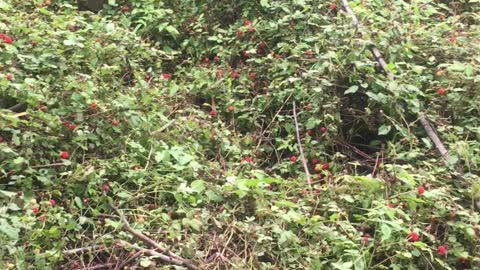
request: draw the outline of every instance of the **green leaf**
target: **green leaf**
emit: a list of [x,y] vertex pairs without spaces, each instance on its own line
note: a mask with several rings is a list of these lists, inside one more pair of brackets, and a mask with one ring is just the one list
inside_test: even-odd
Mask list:
[[260,0],[260,5],[263,7],[270,7],[269,0]]
[[357,92],[359,88],[357,85],[353,85],[355,86],[352,86],[345,91],[344,94],[352,94]]
[[14,240],[18,240],[19,236],[20,229],[16,228],[12,226],[4,219],[0,219],[0,232],[4,234],[10,238]]
[[382,223],[380,228],[382,233],[381,240],[382,242],[391,238],[391,231],[392,233],[391,227],[384,223]]
[[175,38],[180,35],[180,34],[176,28],[170,25],[168,25],[165,29],[167,32]]
[[205,189],[205,182],[202,180],[196,180],[192,182],[190,186],[191,186],[192,190],[198,193],[200,193],[204,191]]
[[74,200],[76,205],[79,209],[82,209],[83,208],[83,204],[82,200],[78,197],[76,196]]
[[150,261],[150,259],[146,257],[142,257],[139,264],[141,265],[139,266],[146,268],[146,267],[150,267],[152,264],[153,263],[151,259]]
[[385,135],[389,133],[391,129],[391,126],[387,125],[383,125],[379,128],[378,133],[378,135]]

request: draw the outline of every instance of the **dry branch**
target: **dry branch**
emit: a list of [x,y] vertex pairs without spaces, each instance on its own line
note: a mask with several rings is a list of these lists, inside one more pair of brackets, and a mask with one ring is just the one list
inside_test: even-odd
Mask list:
[[[186,267],[187,268],[193,270],[198,270],[199,268],[193,264],[188,260],[181,257],[171,252],[167,249],[163,247],[158,243],[141,232],[136,230],[131,227],[125,217],[117,207],[110,203],[110,205],[119,216],[123,224],[123,229],[142,241],[155,249],[155,250],[146,249],[143,251],[147,254],[156,254],[151,256],[157,257],[164,262]],[[154,250],[160,251],[158,252]]]
[[296,132],[296,136],[299,150],[302,163],[305,171],[307,182],[307,184],[311,185],[310,184],[310,175],[307,164],[304,154],[300,136],[299,131],[299,126],[297,118],[296,108],[296,104],[294,100],[293,102],[293,113],[295,125]]
[[[449,158],[448,152],[437,134],[436,134],[427,118],[423,115],[420,114],[419,117],[421,123],[425,131],[429,137],[433,142],[435,146],[442,156],[443,160],[448,160]],[[371,40],[367,40],[369,45],[369,49],[379,64],[381,68],[385,73],[389,79],[394,80],[394,74],[388,70],[386,62],[380,52],[375,46]],[[349,4],[348,0],[342,0],[343,5],[346,12],[351,16],[352,20],[352,24],[362,37],[366,35],[362,32],[360,26],[361,26],[359,21]]]
[[105,264],[97,265],[89,267],[83,268],[80,270],[94,270],[107,269],[111,269],[114,265],[115,267],[115,263],[107,263]]
[[90,246],[79,248],[71,249],[67,250],[63,250],[62,253],[64,255],[72,255],[86,252],[91,251],[101,251],[105,249],[106,248],[102,245],[93,245],[95,246]]

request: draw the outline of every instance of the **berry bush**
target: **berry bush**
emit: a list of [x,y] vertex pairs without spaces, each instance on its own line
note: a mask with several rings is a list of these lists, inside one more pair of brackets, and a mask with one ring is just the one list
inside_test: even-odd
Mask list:
[[[161,260],[157,250],[131,232],[135,230],[172,253],[203,269],[480,269],[480,107],[480,3],[476,1],[348,1],[361,23],[362,36],[355,28],[341,1],[213,1],[171,0],[107,1],[99,13],[79,9],[74,2],[64,0],[0,1],[0,269],[180,269],[195,268]],[[441,156],[419,122],[420,115],[424,115],[449,151],[448,159]],[[387,76],[369,50],[374,44],[381,52],[393,77]]]

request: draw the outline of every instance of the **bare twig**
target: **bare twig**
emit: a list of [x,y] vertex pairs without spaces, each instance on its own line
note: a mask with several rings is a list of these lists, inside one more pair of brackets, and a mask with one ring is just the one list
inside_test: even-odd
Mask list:
[[105,249],[106,248],[102,245],[93,245],[95,246],[90,246],[78,248],[66,250],[63,250],[62,253],[64,255],[70,255],[82,253],[92,251],[101,251]]
[[30,168],[36,169],[40,168],[57,167],[65,166],[65,164],[63,163],[53,163],[51,164],[47,164],[39,165],[31,166]]
[[297,118],[296,105],[295,101],[293,101],[293,111],[295,126],[296,132],[296,136],[299,150],[301,158],[302,163],[305,171],[307,182],[308,185],[310,185],[310,174],[308,168],[308,167],[304,154],[300,136],[299,131],[299,126]]
[[[136,249],[137,251],[150,256],[157,257],[164,262],[166,262],[182,266],[183,264],[182,260],[178,260],[176,259],[156,251],[155,250],[143,248],[133,244],[127,242],[122,240],[119,240],[116,242],[125,247],[130,248]],[[194,268],[197,269],[199,268]]]
[[152,136],[157,135],[163,132],[164,131],[170,126],[176,122],[176,120],[174,119],[170,121],[158,130],[154,131],[149,134]]
[[[440,153],[445,161],[449,159],[448,152],[442,142],[438,136],[433,130],[432,126],[428,120],[424,115],[420,114],[419,117],[421,123],[425,131],[429,137],[434,143],[437,149]],[[374,56],[376,60],[389,79],[394,80],[394,74],[388,70],[386,62],[383,57],[379,50],[376,48],[371,40],[366,40],[369,44],[369,48],[371,52]],[[360,26],[361,26],[359,21],[355,14],[350,7],[348,0],[342,0],[343,6],[347,13],[351,16],[352,20],[352,24],[363,37],[366,34],[361,31]]]
[[115,263],[107,263],[105,264],[97,265],[89,267],[87,267],[80,270],[96,270],[105,269],[109,269],[114,266],[115,266]]
[[157,252],[157,251],[145,249],[144,252],[147,254],[156,254],[153,256],[159,257],[162,261],[180,266],[184,266],[189,269],[194,270],[198,270],[199,268],[193,264],[188,260],[181,257],[171,252],[167,249],[163,247],[158,243],[141,232],[136,230],[131,227],[125,217],[117,207],[110,203],[110,205],[119,216],[121,221],[124,222],[123,229],[150,246],[161,252],[161,253]]
[[293,95],[293,91],[287,98],[283,104],[281,106],[274,116],[271,121],[267,126],[262,132],[259,138],[259,141],[255,149],[255,151],[257,151],[261,144],[263,140],[263,137],[267,131],[274,122],[275,120],[281,112],[282,111],[284,107],[292,96]]
[[144,254],[144,252],[140,250],[141,251],[137,251],[133,256],[129,256],[129,258],[121,263],[120,265],[116,266],[115,270],[123,270],[125,266],[126,266],[133,261],[143,254]]
[[438,136],[434,130],[433,129],[430,123],[425,116],[420,116],[420,121],[425,131],[429,137],[430,137],[437,149],[440,153],[444,159],[448,160],[449,156],[448,151],[440,140]]

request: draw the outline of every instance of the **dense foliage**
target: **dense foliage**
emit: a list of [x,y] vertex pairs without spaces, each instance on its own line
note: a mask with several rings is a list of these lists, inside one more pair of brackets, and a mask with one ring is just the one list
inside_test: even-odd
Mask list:
[[[78,269],[109,263],[112,269],[131,258],[127,266],[151,269],[172,269],[148,254],[138,255],[118,240],[144,245],[127,232],[112,205],[122,210],[130,225],[203,269],[480,269],[480,215],[475,205],[480,199],[480,3],[476,1],[351,1],[352,9],[362,21],[362,28],[383,54],[395,79],[387,79],[368,49],[370,45],[352,28],[352,20],[339,3],[306,0],[216,1],[170,0],[110,1],[99,14],[81,10],[71,1],[0,1],[0,269]],[[443,161],[417,119],[426,114],[450,152],[450,158]],[[311,178],[307,180],[297,140],[293,112],[295,102],[300,135]],[[83,247],[96,247],[81,253],[67,252]]]

